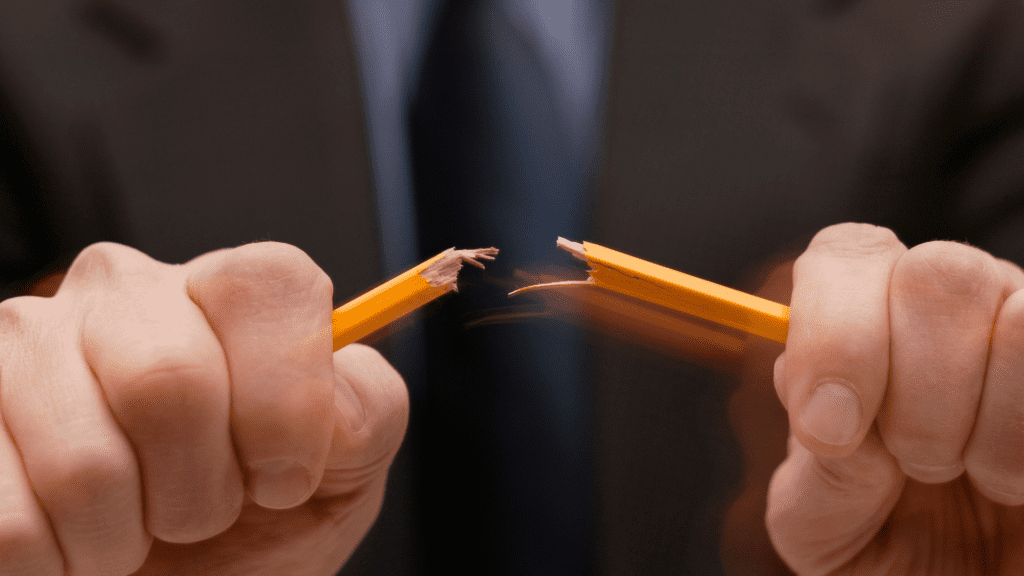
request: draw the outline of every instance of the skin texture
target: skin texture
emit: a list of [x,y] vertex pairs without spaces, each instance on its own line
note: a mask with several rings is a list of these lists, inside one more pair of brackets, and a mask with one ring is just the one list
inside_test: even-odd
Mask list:
[[893,574],[928,575],[1020,574],[1024,565],[1024,472],[1024,290],[1022,269],[970,246],[952,242],[931,242],[908,249],[887,229],[864,224],[840,224],[820,231],[794,265],[789,338],[773,369],[776,392],[787,412],[790,431],[787,456],[772,476],[768,490],[766,524],[775,551],[799,575]]
[[329,278],[301,250],[285,244],[266,242],[208,253],[182,265],[164,265],[131,248],[113,243],[92,244],[76,258],[54,297],[24,296],[0,302],[0,522],[0,576],[30,574],[42,576],[103,576],[183,574],[251,575],[262,574],[330,575],[342,565],[374,521],[381,504],[387,470],[403,439],[408,417],[408,396],[400,375],[373,349],[355,344],[332,354],[330,323],[333,290]]

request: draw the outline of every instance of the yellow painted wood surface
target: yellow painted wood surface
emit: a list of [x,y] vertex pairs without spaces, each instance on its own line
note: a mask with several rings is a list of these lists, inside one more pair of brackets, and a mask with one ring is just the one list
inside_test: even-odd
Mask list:
[[593,268],[591,276],[597,285],[653,303],[780,342],[785,343],[788,331],[789,307],[644,260],[589,242],[583,242],[586,258]]
[[336,351],[373,333],[383,327],[448,292],[448,288],[431,286],[421,274],[425,269],[445,255],[444,252],[344,304],[335,310],[332,315],[333,346]]

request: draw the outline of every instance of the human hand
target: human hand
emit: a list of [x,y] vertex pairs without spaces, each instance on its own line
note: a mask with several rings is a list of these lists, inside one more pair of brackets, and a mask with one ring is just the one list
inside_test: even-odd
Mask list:
[[864,224],[841,224],[821,230],[795,264],[790,325],[785,351],[775,363],[775,389],[788,413],[790,431],[788,456],[771,477],[766,522],[775,549],[799,575],[850,574],[957,575],[1024,572],[1024,509],[1016,507],[1024,502],[1024,352],[1024,275],[1019,267],[974,248],[951,242],[929,242],[908,250],[889,230]]
[[111,243],[92,244],[76,258],[54,298],[18,297],[0,303],[0,403],[5,427],[0,429],[0,575],[104,576],[184,574],[237,575],[333,575],[359,542],[380,510],[387,470],[405,434],[409,399],[400,375],[373,349],[355,344],[332,354],[331,320],[333,288],[329,278],[298,248],[268,241],[209,253],[182,265],[164,265],[131,248]]

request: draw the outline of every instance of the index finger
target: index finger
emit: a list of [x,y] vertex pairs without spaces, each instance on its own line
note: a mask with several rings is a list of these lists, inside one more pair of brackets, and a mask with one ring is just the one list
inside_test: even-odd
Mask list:
[[273,242],[261,242],[199,257],[189,263],[188,293],[204,313],[224,349],[230,375],[231,395],[231,426],[240,463],[247,472],[246,484],[251,499],[267,508],[289,508],[304,502],[320,482],[331,442],[334,425],[333,411],[334,379],[331,340],[332,285],[330,279],[304,252],[294,246]]
[[794,283],[782,381],[778,383],[780,394],[789,414],[791,430],[803,445],[820,457],[841,457],[850,454],[865,437],[879,409],[886,390],[889,365],[889,325],[888,294],[890,278],[897,261],[907,249],[889,229],[866,224],[844,223],[821,230],[794,264]]

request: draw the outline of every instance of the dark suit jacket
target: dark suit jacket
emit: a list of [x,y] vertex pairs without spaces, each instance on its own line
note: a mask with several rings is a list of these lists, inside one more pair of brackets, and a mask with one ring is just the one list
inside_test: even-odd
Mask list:
[[214,248],[267,239],[291,243],[304,248],[335,282],[335,299],[343,300],[378,280],[377,235],[358,84],[343,2],[251,3],[230,0],[209,2],[52,1],[37,3],[5,3],[0,9],[0,77],[5,151],[2,181],[3,281],[7,285],[72,256],[84,246],[103,238],[128,243],[162,261],[181,262]]
[[[891,226],[908,245],[936,238],[965,240],[1006,258],[1024,263],[1021,181],[1024,107],[1022,17],[1018,2],[824,1],[788,3],[619,0],[611,55],[606,143],[595,208],[593,240],[721,283],[752,288],[765,261],[801,250],[813,232],[831,223],[856,219]],[[130,244],[162,261],[181,262],[210,250],[267,238],[304,248],[333,279],[337,303],[382,279],[358,85],[343,2],[316,0],[271,3],[231,0],[156,2],[46,0],[0,3],[0,283],[10,296],[39,274],[63,268],[84,245],[104,239]],[[720,520],[743,485],[742,449],[778,460],[785,431],[736,437],[729,423],[730,393],[747,390],[779,422],[765,366],[755,365],[745,390],[735,378],[612,340],[603,340],[596,361],[599,516],[597,555],[603,574],[719,572]],[[400,502],[385,514],[350,569],[382,574],[416,565],[411,540],[383,541],[414,521]],[[723,549],[727,566],[771,560],[755,510],[747,540],[731,534]]]
[[[594,240],[727,285],[755,288],[764,277],[758,264],[799,254],[817,229],[841,221],[863,221],[891,227],[908,247],[934,239],[964,241],[1019,264],[1024,262],[1024,19],[1019,1],[817,0],[802,2],[663,2],[619,0],[612,56],[605,161],[597,198]],[[605,573],[714,574],[720,539],[723,564],[739,574],[765,574],[770,552],[763,528],[764,488],[772,467],[784,456],[785,421],[771,386],[771,363],[782,348],[754,342],[743,369],[744,383],[633,349],[610,345],[597,358],[601,556]],[[745,485],[761,498],[720,530],[719,519]],[[744,480],[736,465],[741,449],[748,464]]]

